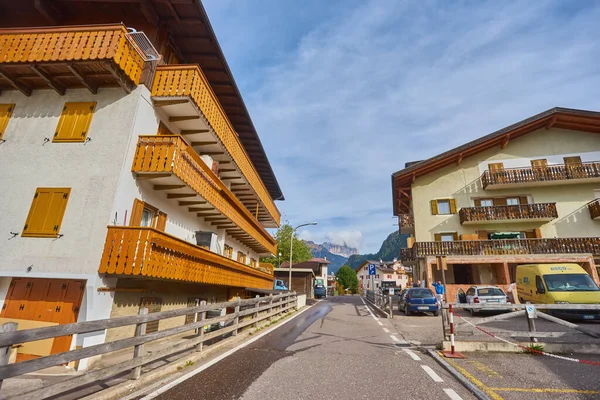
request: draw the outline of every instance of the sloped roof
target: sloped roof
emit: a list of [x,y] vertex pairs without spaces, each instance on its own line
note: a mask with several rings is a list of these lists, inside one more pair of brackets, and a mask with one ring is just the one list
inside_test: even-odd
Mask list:
[[455,163],[460,163],[463,159],[497,146],[505,147],[509,141],[543,128],[549,129],[553,127],[558,128],[596,133],[600,133],[600,112],[556,107],[526,119],[430,158],[424,161],[407,163],[407,167],[392,174],[392,190],[394,215],[397,215],[410,212],[410,198],[411,186],[415,178],[426,175],[434,171]]

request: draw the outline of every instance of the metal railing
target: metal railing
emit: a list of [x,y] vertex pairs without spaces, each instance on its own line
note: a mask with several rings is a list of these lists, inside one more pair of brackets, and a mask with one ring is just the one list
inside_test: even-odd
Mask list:
[[539,203],[537,204],[507,205],[461,208],[459,212],[460,219],[460,223],[497,221],[502,220],[530,220],[541,219],[548,220],[558,218],[556,203]]
[[[203,350],[203,344],[209,340],[222,339],[227,334],[235,336],[245,328],[257,327],[258,322],[268,319],[270,322],[276,316],[297,307],[297,296],[295,291],[278,295],[212,304],[205,304],[198,306],[148,314],[148,310],[144,308],[140,310],[140,315],[121,317],[17,331],[17,323],[9,322],[0,327],[0,387],[3,380],[74,361],[127,349],[133,349],[133,358],[104,368],[88,371],[84,374],[65,379],[51,385],[20,394],[14,398],[22,400],[36,400],[48,398],[90,383],[117,375],[131,369],[131,379],[138,379],[143,365],[185,350],[194,349],[199,352]],[[23,343],[69,335],[100,331],[125,326],[135,326],[135,336],[110,342],[77,349],[12,364],[8,363],[11,346]],[[184,316],[193,316],[193,322],[171,328],[150,333],[145,333],[146,323]],[[197,333],[174,345],[167,341],[160,350],[142,354],[142,345],[160,339],[173,339],[191,331]],[[226,315],[212,318],[206,318],[208,311],[234,308],[234,312]],[[224,323],[225,327],[209,332],[205,328]]]
[[589,203],[588,204],[588,208],[592,219],[596,219],[600,217],[600,199],[596,199]]
[[374,305],[383,313],[389,318],[393,318],[393,305],[391,295],[384,295],[371,290],[367,290],[365,294],[366,299]]
[[401,230],[404,229],[408,230],[410,229],[414,229],[414,218],[413,214],[400,214],[398,217],[399,225]]

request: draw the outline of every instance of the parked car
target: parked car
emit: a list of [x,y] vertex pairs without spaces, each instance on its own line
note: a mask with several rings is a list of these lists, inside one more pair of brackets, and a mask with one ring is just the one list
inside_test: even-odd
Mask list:
[[326,298],[326,288],[324,285],[320,284],[314,286],[314,294],[315,298]]
[[[466,304],[508,304],[507,296],[502,289],[496,286],[484,285],[486,286],[470,286],[466,293]],[[502,308],[495,309],[487,307],[485,311],[508,311]],[[474,309],[469,309],[471,315],[475,315],[479,311]]]
[[288,289],[284,281],[279,279],[276,279],[274,282],[274,290],[278,290],[287,291]]
[[412,312],[430,312],[435,316],[439,316],[439,306],[435,294],[428,288],[406,288],[400,293],[398,304],[398,310],[402,310],[407,316],[410,316]]

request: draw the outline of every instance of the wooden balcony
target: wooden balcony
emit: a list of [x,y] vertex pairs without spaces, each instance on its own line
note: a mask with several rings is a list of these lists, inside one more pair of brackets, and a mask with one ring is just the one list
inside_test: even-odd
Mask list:
[[589,203],[588,202],[588,207],[590,214],[591,218],[595,220],[600,218],[600,199],[596,199]]
[[[276,254],[276,241],[259,222],[240,202],[181,136],[177,135],[150,135],[140,136],[132,168],[141,185],[151,183],[151,189],[165,192],[168,198],[178,202],[180,206],[189,207],[189,212],[197,212],[198,217],[204,218],[218,229],[225,229],[228,234],[245,244],[260,254]],[[206,214],[216,210],[218,215],[207,218]]]
[[105,274],[127,276],[141,276],[151,278],[220,285],[268,289],[272,289],[273,281],[273,273],[246,265],[222,256],[190,243],[152,228],[142,227],[131,227],[109,226],[105,245],[98,273]]
[[86,88],[95,94],[100,87],[122,87],[128,92],[139,84],[144,61],[126,37],[127,31],[123,25],[92,25],[88,26],[28,28],[18,29],[0,29],[0,90],[19,90],[28,97],[35,89],[53,89],[61,95],[65,94],[66,89]]
[[547,186],[554,185],[600,182],[600,162],[591,162],[574,165],[552,165],[545,167],[532,167],[507,169],[493,172],[485,171],[481,177],[482,185],[484,189],[489,190],[520,187]]
[[411,214],[400,214],[398,219],[400,228],[400,233],[405,234],[409,234],[414,233],[414,216]]
[[459,212],[460,220],[461,224],[465,225],[499,223],[522,222],[545,221],[550,221],[558,217],[556,207],[556,203],[541,203],[537,204],[509,205],[496,206],[461,208]]
[[416,242],[411,250],[412,255],[406,255],[407,259],[413,258],[423,258],[429,256],[471,256],[494,255],[523,255],[532,254],[539,255],[562,254],[585,254],[600,255],[600,237],[592,237],[590,238],[553,238],[531,239],[487,240],[461,241],[435,242]]
[[402,263],[406,265],[410,265],[415,264],[416,261],[415,254],[412,248],[401,248],[400,251],[400,259]]
[[278,226],[280,222],[280,215],[264,184],[249,157],[231,123],[203,73],[197,65],[166,65],[157,67],[152,90],[152,96],[155,106],[159,107],[168,115],[171,122],[178,127],[194,147],[211,146],[210,150],[221,164],[233,162],[234,172],[241,174],[242,181],[247,184],[249,190],[255,194],[261,206],[261,212],[266,218],[258,218],[271,222],[270,227]]

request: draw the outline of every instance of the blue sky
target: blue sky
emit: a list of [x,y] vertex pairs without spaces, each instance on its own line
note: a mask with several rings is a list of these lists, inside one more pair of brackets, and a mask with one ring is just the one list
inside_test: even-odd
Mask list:
[[357,246],[361,252],[376,252],[384,238],[394,230],[390,176],[408,161],[424,159],[555,106],[600,110],[600,1],[482,1],[314,0],[204,0],[205,7],[287,200],[277,203],[285,220],[295,224],[318,220],[319,225],[300,231],[301,237],[319,242],[329,240]]

